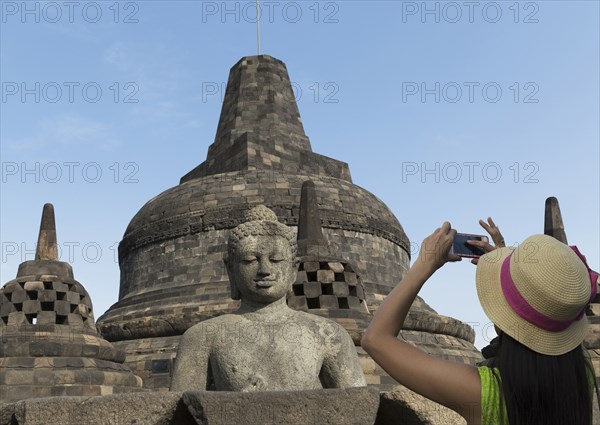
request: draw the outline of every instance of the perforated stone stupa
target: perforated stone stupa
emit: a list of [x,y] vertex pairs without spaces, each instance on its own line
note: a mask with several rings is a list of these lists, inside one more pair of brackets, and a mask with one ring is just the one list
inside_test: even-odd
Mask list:
[[91,299],[82,284],[75,280],[71,266],[67,263],[59,261],[53,208],[51,204],[45,204],[43,212],[35,260],[23,262],[19,267],[16,279],[9,281],[0,290],[0,402],[7,402],[31,398],[66,395],[73,396],[88,396],[141,391],[142,381],[124,365],[125,353],[102,338],[96,330]]
[[[243,57],[231,69],[214,143],[209,146],[206,160],[181,178],[180,184],[149,200],[132,219],[119,246],[120,282],[119,300],[99,319],[98,326],[105,338],[127,352],[127,363],[144,381],[145,388],[167,389],[180,335],[192,325],[211,317],[236,310],[240,303],[231,299],[227,274],[223,262],[228,231],[238,225],[245,211],[258,204],[264,204],[275,212],[281,222],[294,227],[299,225],[302,182],[310,179],[314,185],[314,197],[324,240],[336,247],[335,261],[305,261],[301,272],[314,273],[319,279],[299,281],[292,296],[302,297],[333,279],[332,293],[290,300],[290,305],[310,311],[317,301],[319,313],[336,319],[350,331],[360,356],[365,358],[364,367],[369,384],[392,387],[395,383],[370,361],[357,343],[371,315],[409,267],[409,241],[401,225],[387,206],[373,194],[353,183],[348,165],[344,162],[314,153],[304,130],[285,64],[270,55]],[[439,315],[418,298],[414,304],[401,337],[440,357],[472,363],[482,358],[473,345],[474,333],[470,327],[456,320]],[[349,279],[360,279],[360,285],[335,284],[342,274]],[[347,288],[354,298],[344,296]]]

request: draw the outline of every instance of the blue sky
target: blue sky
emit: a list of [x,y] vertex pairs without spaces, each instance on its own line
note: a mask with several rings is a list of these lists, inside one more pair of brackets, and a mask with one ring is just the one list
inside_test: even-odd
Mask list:
[[[543,232],[544,199],[553,195],[559,199],[570,244],[577,244],[595,270],[600,268],[599,231],[599,3],[594,1],[488,2],[407,2],[377,1],[302,2],[262,2],[261,51],[285,61],[294,84],[305,129],[315,152],[348,162],[354,183],[374,193],[392,209],[415,246],[446,219],[462,232],[479,233],[478,219],[493,216],[509,243],[517,243],[532,234]],[[215,133],[229,68],[243,56],[256,54],[255,2],[150,1],[38,2],[1,1],[0,65],[2,88],[0,127],[2,173],[0,219],[2,249],[1,282],[15,278],[19,262],[32,259],[43,203],[54,202],[62,259],[72,263],[76,277],[92,295],[97,317],[118,299],[119,273],[115,250],[130,219],[149,199],[178,183],[179,178],[204,160]],[[421,296],[439,312],[473,324],[478,348],[486,345],[485,316],[477,300],[474,281],[475,267],[467,262],[445,265],[423,288]]]

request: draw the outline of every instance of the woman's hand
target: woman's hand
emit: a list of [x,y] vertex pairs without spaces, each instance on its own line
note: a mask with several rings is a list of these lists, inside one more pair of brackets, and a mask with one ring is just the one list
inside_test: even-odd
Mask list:
[[[505,241],[498,227],[494,222],[491,217],[488,217],[488,223],[480,219],[479,223],[487,232],[491,237],[495,245],[493,246],[487,242],[483,241],[473,240],[466,241],[471,245],[476,246],[482,249],[486,253],[493,251],[497,248],[501,248],[505,247]],[[478,258],[476,258],[471,260],[471,263],[478,264]]]
[[453,242],[454,237],[457,233],[455,229],[452,229],[449,222],[444,222],[441,227],[437,229],[423,241],[421,247],[417,261],[431,274],[444,265],[447,261],[460,261],[462,258],[449,252]]

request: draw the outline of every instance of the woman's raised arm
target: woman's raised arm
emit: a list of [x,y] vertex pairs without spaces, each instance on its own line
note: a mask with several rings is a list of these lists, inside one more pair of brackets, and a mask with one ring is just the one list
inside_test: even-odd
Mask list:
[[401,384],[425,397],[450,408],[465,417],[469,424],[479,424],[480,414],[481,383],[477,369],[470,365],[438,359],[431,356],[397,338],[409,310],[421,287],[434,272],[448,261],[459,261],[460,257],[449,253],[456,231],[451,228],[450,223],[446,222],[424,240],[417,259],[401,281],[387,297],[377,310],[361,341],[361,345],[388,374]]

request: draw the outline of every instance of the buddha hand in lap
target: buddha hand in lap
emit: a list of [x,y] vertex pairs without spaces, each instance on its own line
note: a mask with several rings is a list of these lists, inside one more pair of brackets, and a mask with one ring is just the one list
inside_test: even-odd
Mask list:
[[286,303],[286,295],[296,277],[298,262],[296,255],[297,248],[293,229],[278,222],[274,213],[266,207],[260,206],[249,211],[244,222],[231,231],[228,242],[228,255],[225,261],[231,285],[232,298],[241,300],[241,307],[233,314],[228,314],[207,320],[192,327],[182,336],[178,350],[171,391],[206,390],[209,382],[214,382],[214,389],[221,391],[264,391],[354,387],[367,385],[352,340],[343,327],[331,320],[289,308]]

